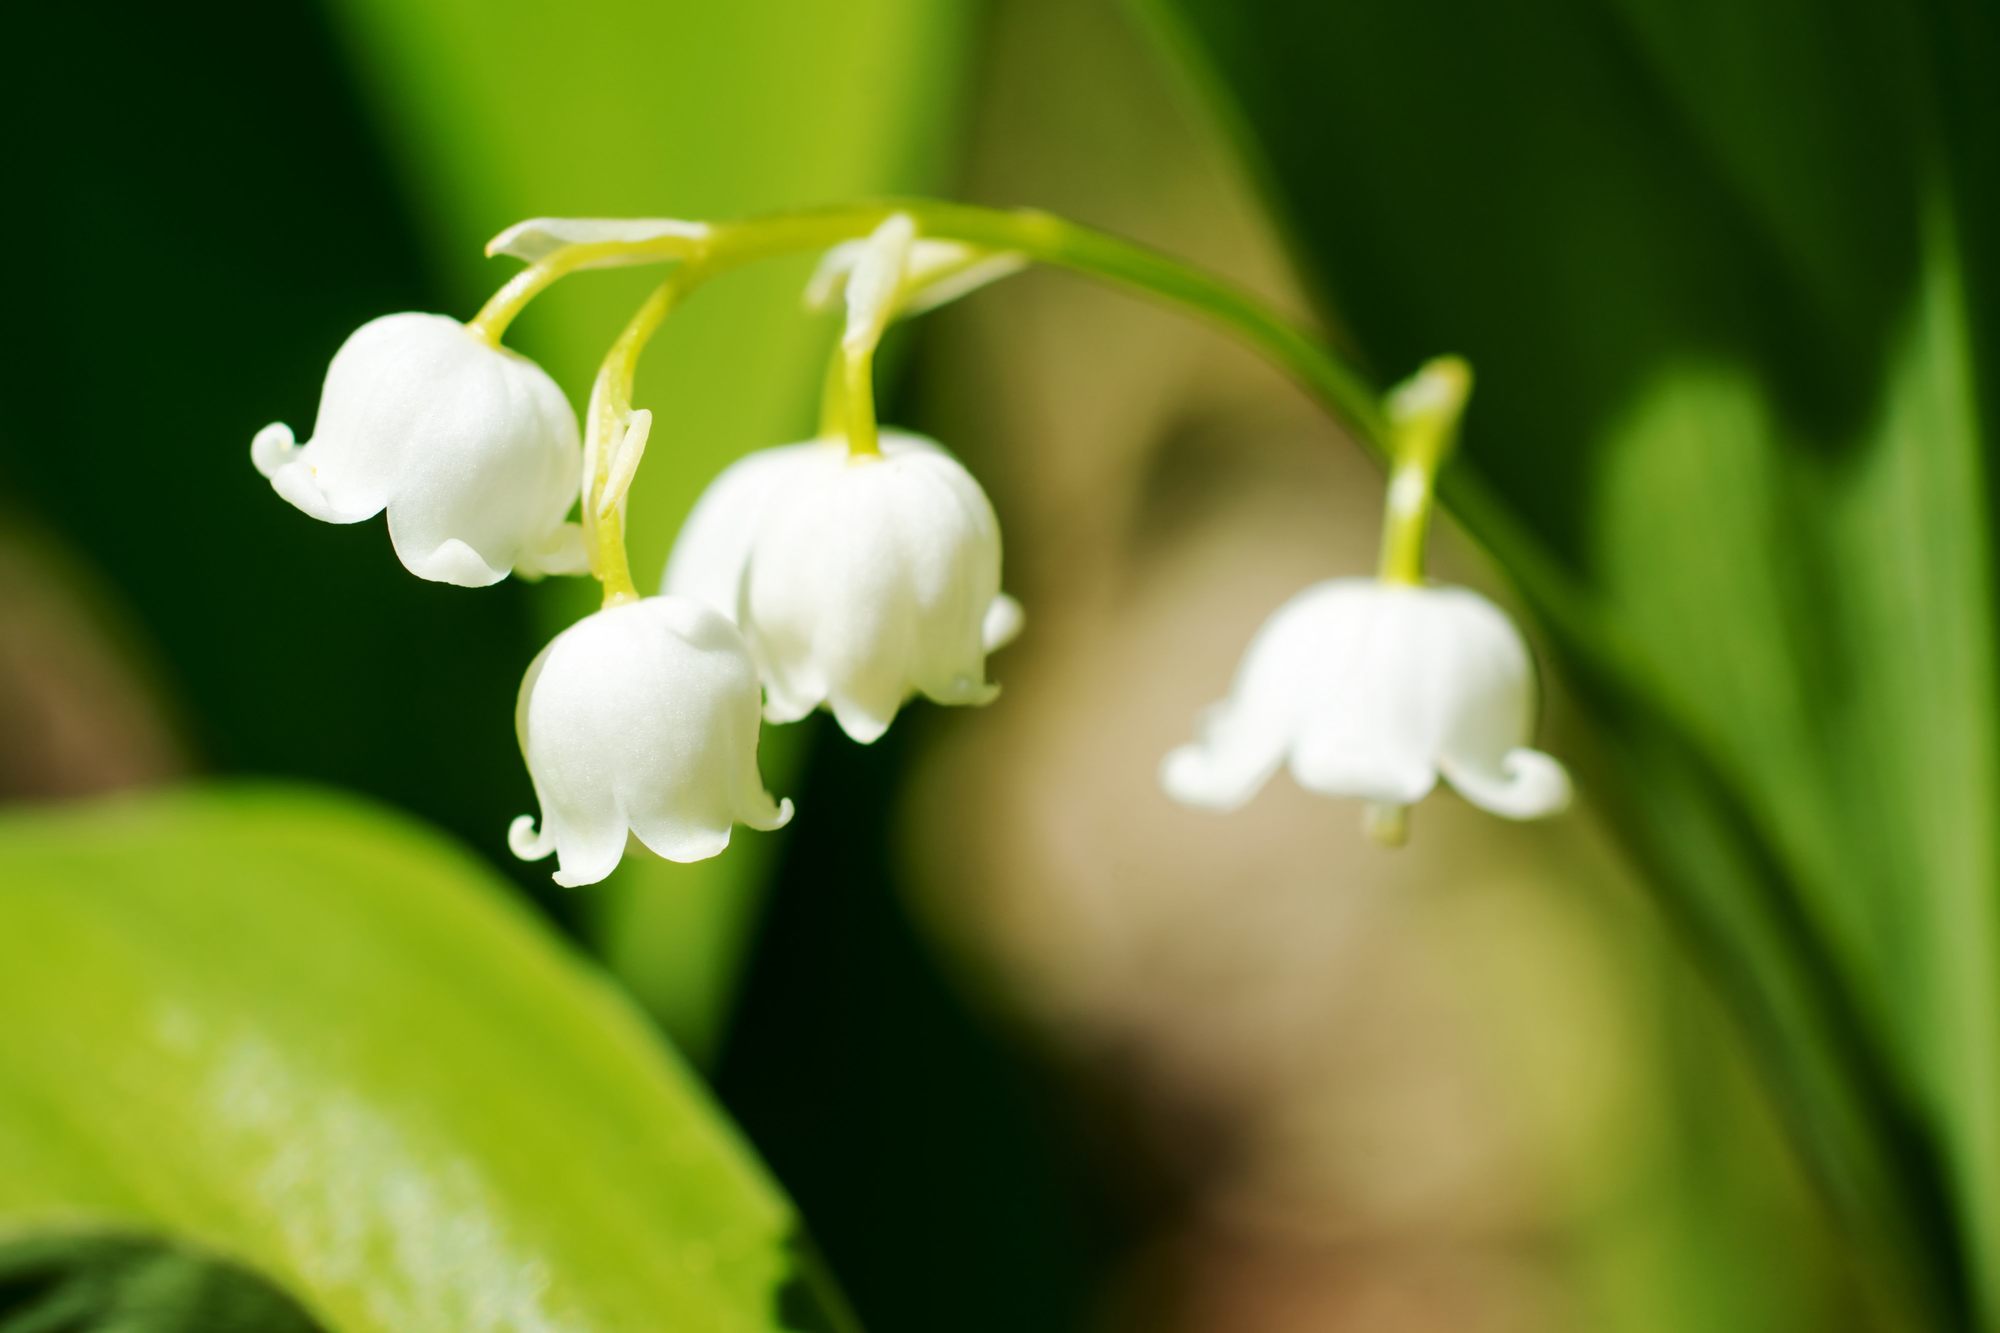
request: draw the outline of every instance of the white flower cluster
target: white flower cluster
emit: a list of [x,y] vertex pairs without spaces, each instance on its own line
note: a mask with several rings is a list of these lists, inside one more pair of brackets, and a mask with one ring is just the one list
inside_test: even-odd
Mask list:
[[[735,824],[775,830],[793,811],[766,791],[756,762],[760,723],[790,723],[824,707],[856,742],[874,742],[915,694],[945,704],[986,704],[996,696],[986,659],[1021,629],[1021,606],[1001,591],[1000,525],[978,481],[934,440],[874,428],[871,397],[810,440],[759,451],[726,468],[701,498],[675,544],[657,596],[607,591],[606,607],[560,633],[531,663],[519,693],[515,725],[541,814],[516,819],[508,843],[521,858],[556,856],[558,884],[595,884],[618,866],[631,836],[670,861],[693,861],[721,853]],[[619,511],[651,419],[643,410],[617,416],[612,443],[584,445],[575,411],[541,367],[500,345],[493,327],[406,312],[368,322],[337,351],[325,378],[314,437],[301,446],[282,423],[256,433],[251,458],[279,495],[312,517],[348,525],[385,512],[396,556],[419,578],[466,586],[590,570],[593,518]],[[1195,806],[1241,805],[1286,759],[1302,785],[1399,809],[1426,795],[1441,775],[1476,805],[1518,819],[1554,812],[1569,795],[1561,765],[1526,746],[1535,707],[1534,667],[1518,632],[1493,605],[1466,591],[1343,579],[1306,591],[1278,613],[1253,642],[1231,700],[1214,709],[1200,741],[1170,755],[1161,774],[1168,793]],[[1023,266],[1020,257],[918,236],[908,215],[894,214],[870,237],[829,250],[807,293],[816,305],[845,297],[848,365],[866,374],[875,341],[889,321],[943,302]],[[581,255],[574,267],[623,262],[621,247],[704,236],[702,223],[542,219],[509,230],[492,247],[539,264]]]

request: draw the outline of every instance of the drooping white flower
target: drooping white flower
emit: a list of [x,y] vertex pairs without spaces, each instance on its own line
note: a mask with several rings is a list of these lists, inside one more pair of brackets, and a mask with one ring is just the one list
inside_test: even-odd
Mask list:
[[374,319],[349,336],[328,367],[313,438],[301,446],[283,423],[266,426],[251,443],[252,460],[280,496],[314,518],[335,523],[358,523],[386,510],[392,543],[403,565],[422,578],[465,586],[493,585],[513,570],[527,576],[582,572],[584,561],[579,529],[564,518],[577,497],[581,462],[577,419],[559,387],[535,362],[490,343],[452,318],[402,312]]
[[1442,778],[1474,805],[1505,818],[1532,819],[1556,813],[1570,801],[1570,779],[1558,760],[1529,747],[1538,700],[1534,666],[1520,632],[1497,606],[1470,590],[1349,578],[1318,584],[1294,597],[1264,624],[1244,655],[1231,695],[1205,715],[1199,740],[1172,752],[1161,767],[1162,782],[1169,795],[1188,804],[1226,810],[1241,806],[1286,762],[1301,786],[1328,795],[1358,797],[1392,810],[1418,802]]
[[727,468],[702,496],[675,544],[663,579],[666,593],[695,597],[729,615],[741,627],[767,687],[766,719],[792,722],[824,704],[851,737],[865,743],[878,739],[913,692],[946,704],[984,704],[998,692],[986,679],[985,657],[1019,632],[1019,604],[1000,593],[1001,545],[997,519],[982,489],[958,461],[928,438],[887,431],[877,455],[850,456],[844,440],[824,439],[759,451]]
[[757,763],[759,692],[757,675],[740,634],[726,618],[688,597],[662,596],[606,607],[567,629],[540,652],[526,673],[517,702],[517,733],[540,809],[541,824],[523,814],[509,829],[509,847],[523,860],[558,856],[557,884],[575,886],[601,882],[620,862],[630,833],[663,858],[684,863],[709,858],[727,848],[735,822],[765,831],[785,825],[793,814],[790,800],[775,801],[763,786]]

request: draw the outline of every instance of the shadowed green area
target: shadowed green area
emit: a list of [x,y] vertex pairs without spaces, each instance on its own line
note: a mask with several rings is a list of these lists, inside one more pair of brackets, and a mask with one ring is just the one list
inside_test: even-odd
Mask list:
[[79,1226],[158,1231],[248,1263],[338,1330],[799,1330],[849,1327],[794,1261],[797,1217],[695,1081],[658,1043],[636,1012],[531,924],[473,861],[403,822],[350,803],[292,791],[237,790],[96,805],[65,814],[0,818],[0,1007],[15,1017],[0,1029],[0,1233],[69,1232]]
[[[726,4],[597,3],[554,10],[527,0],[454,0],[414,5],[395,0],[331,0],[432,253],[463,317],[517,266],[481,260],[482,244],[509,223],[535,215],[718,217],[936,187],[949,145],[975,0],[856,0],[834,5],[765,0]],[[673,534],[701,488],[734,457],[808,435],[832,325],[801,315],[798,298],[810,263],[797,260],[734,276],[675,315],[655,343],[638,384],[638,403],[656,413],[648,458],[630,502],[631,563],[641,592],[655,592]],[[596,896],[608,960],[689,1051],[703,1059],[719,1035],[774,840],[752,837],[716,860],[683,867],[634,858]],[[549,367],[582,404],[597,362],[651,283],[647,275],[583,275],[541,299],[510,338]],[[594,584],[540,594],[539,621],[550,634],[595,605]],[[779,796],[798,769],[797,731],[766,731],[764,773]]]
[[9,280],[9,318],[20,331],[0,367],[0,502],[23,511],[128,614],[197,766],[233,773],[284,774],[362,791],[439,824],[489,853],[502,853],[505,820],[529,790],[509,724],[519,672],[537,646],[526,588],[510,583],[477,592],[420,582],[399,566],[381,521],[343,528],[312,521],[275,496],[247,457],[251,434],[275,419],[309,432],[326,363],[346,335],[376,314],[444,303],[415,256],[408,215],[373,150],[325,29],[307,5],[170,12],[124,0],[93,8],[46,7],[14,16],[21,67],[0,88],[9,121],[37,125],[8,158],[6,179],[19,197],[51,201],[24,220],[23,244],[38,255]]
[[1468,355],[1480,376],[1453,498],[1518,579],[1605,729],[1606,752],[1595,780],[1757,1042],[1805,1148],[1893,1303],[1938,1328],[2000,1324],[2000,875],[2000,729],[1994,629],[1993,485],[1981,417],[1991,408],[1997,46],[1990,10],[1943,0],[1908,5],[1549,0],[1486,8],[1373,0],[1339,6],[1160,0],[1152,5],[1251,153],[1304,262],[1359,343],[1388,375],[1442,350]]
[[261,1277],[236,1265],[175,1245],[137,1236],[88,1233],[35,1237],[0,1244],[0,1333],[323,1333],[323,1328]]

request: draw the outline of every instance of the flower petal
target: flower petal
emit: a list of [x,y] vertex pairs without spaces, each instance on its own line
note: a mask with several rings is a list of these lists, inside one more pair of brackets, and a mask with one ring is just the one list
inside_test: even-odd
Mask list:
[[1469,802],[1488,812],[1506,818],[1520,820],[1538,819],[1562,812],[1572,800],[1572,783],[1564,766],[1553,757],[1533,749],[1517,748],[1504,755],[1497,772],[1461,763],[1446,755],[1441,765],[1445,779]]
[[1437,783],[1437,766],[1428,754],[1409,748],[1361,745],[1351,738],[1329,733],[1307,733],[1293,749],[1289,767],[1300,786],[1325,795],[1355,797],[1386,805],[1413,805],[1431,792]]
[[285,423],[272,423],[259,430],[253,438],[250,449],[253,464],[261,475],[268,479],[273,477],[280,469],[294,460],[300,451],[294,432]]
[[252,438],[251,453],[253,464],[261,474],[271,481],[274,491],[303,512],[321,521],[342,524],[364,521],[380,513],[386,503],[386,495],[370,495],[357,502],[352,497],[346,505],[335,503],[320,486],[312,460],[306,456],[306,448],[297,444],[292,430],[282,423],[274,423],[263,428]]
[[507,577],[509,569],[492,567],[477,551],[461,540],[453,536],[431,546],[404,536],[396,511],[392,509],[389,522],[391,541],[400,561],[409,571],[426,580],[464,587],[485,587],[498,583]]
[[517,560],[514,569],[516,575],[532,582],[548,575],[579,575],[589,572],[589,560],[581,525],[574,522],[565,522],[558,525],[540,545],[523,553]]
[[322,521],[337,524],[351,524],[367,520],[382,512],[387,500],[371,496],[359,499],[351,498],[345,503],[338,502],[326,494],[311,463],[302,457],[278,468],[269,475],[274,492],[309,516]]
[[[812,470],[814,458],[826,469],[841,465],[845,448],[837,442],[812,441],[758,451],[740,459],[722,471],[701,495],[677,536],[662,578],[662,593],[702,601],[732,621],[738,620],[742,584],[753,540],[771,494],[794,481],[801,469]],[[804,711],[817,706],[817,698]]]
[[1173,799],[1192,806],[1221,811],[1237,810],[1259,792],[1283,761],[1290,735],[1276,718],[1241,712],[1225,702],[1205,711],[1198,724],[1198,739],[1169,753],[1160,765],[1159,780],[1166,793]]
[[984,648],[989,653],[995,652],[1011,643],[1020,633],[1024,626],[1024,609],[1018,600],[1002,592],[990,604],[982,623],[981,635]]
[[861,745],[871,744],[884,735],[899,711],[906,694],[879,687],[879,682],[862,682],[857,686],[835,692],[824,702],[848,737]]
[[556,846],[554,834],[545,822],[538,833],[534,816],[524,814],[517,817],[509,826],[507,840],[510,851],[519,859],[526,861],[541,860],[554,853]]
[[564,887],[581,887],[601,882],[615,870],[622,860],[628,840],[628,831],[622,818],[611,820],[594,818],[585,826],[559,821],[552,824],[557,845],[558,868],[552,875],[553,882]]

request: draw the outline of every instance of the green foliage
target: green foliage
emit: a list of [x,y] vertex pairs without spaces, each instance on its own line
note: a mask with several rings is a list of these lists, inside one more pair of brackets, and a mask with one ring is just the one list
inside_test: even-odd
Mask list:
[[[817,6],[774,0],[714,4],[613,0],[553,10],[530,0],[340,1],[332,4],[424,220],[429,245],[468,315],[514,266],[481,262],[478,247],[506,224],[535,215],[720,217],[935,186],[950,138],[974,0],[855,0]],[[655,590],[674,531],[705,483],[742,452],[808,434],[831,329],[799,314],[802,267],[777,264],[744,275],[673,316],[641,373],[639,403],[655,411],[652,458],[634,490],[629,523],[634,574],[644,592]],[[604,944],[613,965],[697,1058],[718,1038],[757,895],[775,843],[741,838],[726,857],[687,867],[634,858],[596,898],[608,906]],[[541,301],[519,324],[521,344],[582,399],[597,361],[643,294],[648,280],[630,274],[581,277]],[[765,776],[781,796],[798,770],[796,731],[766,731]],[[593,587],[543,595],[549,633],[590,608]]]
[[35,1237],[0,1246],[0,1333],[252,1333],[323,1333],[321,1328],[288,1297],[255,1274],[236,1265],[168,1243],[125,1235],[82,1234]]
[[163,797],[0,821],[0,1228],[0,1234],[71,1233],[79,1228],[162,1233],[250,1265],[338,1330],[822,1330],[847,1326],[801,1260],[798,1219],[701,1089],[611,988],[550,943],[472,861],[376,811],[294,792],[239,790]]
[[1991,13],[1945,0],[1905,5],[1549,0],[1490,7],[1384,0],[1334,6],[1159,0],[1152,6],[1243,136],[1303,261],[1357,341],[1389,375],[1443,350],[1468,355],[1480,374],[1452,499],[1513,573],[1602,726],[1606,749],[1589,780],[1622,822],[1675,915],[1756,1036],[1807,1151],[1891,1293],[1934,1326],[2000,1328],[2000,915],[2000,751],[1991,461],[1980,417],[1991,408],[1996,111]]

